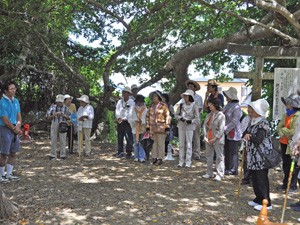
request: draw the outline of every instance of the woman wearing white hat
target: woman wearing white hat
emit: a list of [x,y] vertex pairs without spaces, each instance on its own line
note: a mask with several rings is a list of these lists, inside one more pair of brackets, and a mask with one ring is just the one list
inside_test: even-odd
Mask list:
[[244,139],[247,140],[246,146],[247,150],[247,168],[251,171],[251,175],[253,183],[254,192],[256,196],[254,200],[248,202],[248,205],[253,206],[257,210],[262,210],[262,202],[264,198],[268,200],[267,210],[272,209],[270,197],[269,183],[268,176],[268,169],[265,168],[260,152],[266,155],[272,153],[273,149],[269,124],[265,117],[267,112],[269,108],[269,105],[267,101],[263,99],[258,100],[250,103],[248,107],[248,113],[252,118],[252,119],[246,130],[243,134]]
[[[189,89],[182,93],[181,96],[184,99],[184,103],[181,103],[179,107],[176,112],[175,117],[178,121],[178,125],[177,123],[179,134],[179,162],[178,167],[182,167],[185,162],[185,167],[191,168],[192,148],[193,133],[196,127],[196,124],[200,123],[199,117],[199,113],[197,105],[194,102],[194,92]],[[185,153],[185,148],[186,150],[186,156]]]
[[224,133],[225,131],[225,144],[224,148],[225,152],[225,175],[238,175],[238,145],[241,138],[240,124],[240,120],[243,114],[240,106],[236,88],[230,87],[227,91],[223,91],[223,93],[226,98],[228,103],[226,105],[223,109],[223,112],[226,118],[226,123]]
[[[94,111],[93,107],[89,104],[89,98],[87,95],[83,95],[79,98],[76,99],[80,101],[80,106],[77,113],[77,121],[79,121],[78,125],[79,124],[83,124],[80,132],[78,132],[78,150],[82,149],[83,143],[83,141],[80,141],[80,135],[81,131],[84,135],[85,143],[85,156],[90,156],[91,152],[90,134],[91,134],[92,125],[94,117]],[[81,147],[80,145],[81,142]]]

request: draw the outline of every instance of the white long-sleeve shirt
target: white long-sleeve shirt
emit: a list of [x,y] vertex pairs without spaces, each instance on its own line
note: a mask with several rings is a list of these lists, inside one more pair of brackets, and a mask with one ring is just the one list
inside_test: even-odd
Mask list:
[[123,98],[118,101],[115,112],[115,115],[117,119],[122,118],[124,120],[128,120],[128,118],[130,111],[132,111],[135,105],[134,101],[132,99],[128,99],[126,103],[124,100],[124,98]]
[[[132,109],[134,110],[131,110],[129,114],[128,121],[129,122],[132,129],[132,133],[135,134],[136,134],[136,129],[139,122],[138,115],[134,109],[136,107],[139,112],[143,106],[137,106],[137,105]],[[146,125],[146,120],[147,108],[143,111],[141,119],[141,125]]]
[[94,117],[94,110],[92,106],[88,104],[84,107],[80,106],[77,113],[77,121],[79,121],[79,118],[82,116],[88,116],[88,118],[84,118],[83,122],[83,126],[81,127],[86,128],[92,128],[92,124]]

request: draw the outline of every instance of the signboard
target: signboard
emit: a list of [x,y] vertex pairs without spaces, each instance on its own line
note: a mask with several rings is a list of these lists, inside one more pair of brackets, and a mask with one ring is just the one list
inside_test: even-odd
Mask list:
[[71,116],[71,122],[75,124],[77,123],[77,117],[76,113],[72,113]]
[[274,79],[274,83],[273,104],[273,119],[277,119],[281,120],[283,115],[286,111],[286,109],[285,105],[281,102],[281,97],[287,97],[291,94],[296,94],[297,90],[300,86],[300,68],[275,68]]

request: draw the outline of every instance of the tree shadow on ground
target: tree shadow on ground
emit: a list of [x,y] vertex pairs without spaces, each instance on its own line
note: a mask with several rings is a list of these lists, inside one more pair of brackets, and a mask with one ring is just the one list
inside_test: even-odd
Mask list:
[[[20,213],[15,217],[3,222],[7,224],[138,224],[254,224],[260,213],[247,205],[247,201],[254,199],[253,188],[242,185],[239,204],[236,203],[239,176],[226,176],[225,180],[220,182],[209,179],[205,179],[201,177],[206,171],[206,162],[203,154],[200,161],[194,161],[191,168],[177,168],[178,156],[174,155],[175,161],[166,161],[158,167],[145,163],[134,163],[132,159],[116,158],[112,155],[116,152],[116,145],[93,142],[93,151],[91,157],[79,157],[75,155],[67,155],[67,160],[49,160],[50,144],[48,140],[42,141],[23,142],[17,163],[15,172],[22,180],[2,185],[5,193],[20,205]],[[274,210],[269,212],[269,220],[273,222],[279,222],[281,217],[284,193],[278,193],[275,187],[281,183],[282,172],[270,170],[271,197]],[[294,222],[299,215],[287,206],[285,218],[285,222]],[[297,200],[298,194],[289,195],[288,204]]]

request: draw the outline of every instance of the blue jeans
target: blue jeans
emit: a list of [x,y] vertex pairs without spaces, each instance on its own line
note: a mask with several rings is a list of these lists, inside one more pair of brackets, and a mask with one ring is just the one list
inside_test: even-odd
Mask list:
[[141,144],[141,140],[143,139],[143,134],[139,134],[139,142],[137,142],[136,138],[136,134],[133,134],[134,144],[134,158],[137,159],[144,159],[145,157],[145,152]]

